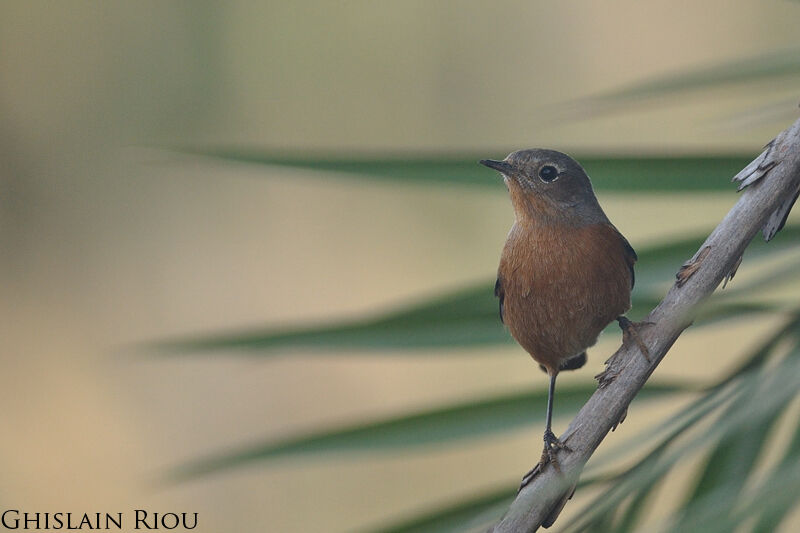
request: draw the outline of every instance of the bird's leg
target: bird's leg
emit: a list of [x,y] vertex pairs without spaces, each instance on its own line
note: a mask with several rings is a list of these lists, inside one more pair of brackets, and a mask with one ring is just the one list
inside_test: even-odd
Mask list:
[[553,373],[550,376],[550,381],[548,393],[547,413],[546,422],[546,428],[543,436],[544,444],[544,448],[541,461],[542,465],[552,462],[555,468],[558,469],[558,464],[555,455],[556,450],[564,449],[570,451],[568,447],[559,441],[551,430],[553,408],[555,383],[557,374]]
[[557,450],[562,450],[571,451],[569,447],[562,443],[554,434],[551,430],[554,395],[555,384],[557,373],[551,372],[548,396],[546,424],[546,428],[543,436],[544,444],[543,452],[539,463],[523,477],[519,490],[522,490],[548,463],[552,464],[556,471],[560,472],[560,468],[556,456]]
[[642,322],[635,324],[626,317],[624,316],[618,316],[617,320],[621,329],[623,332],[623,342],[624,344],[627,338],[631,338],[635,341],[639,348],[641,353],[647,362],[651,362],[649,351],[647,347],[639,335],[637,326],[647,323]]

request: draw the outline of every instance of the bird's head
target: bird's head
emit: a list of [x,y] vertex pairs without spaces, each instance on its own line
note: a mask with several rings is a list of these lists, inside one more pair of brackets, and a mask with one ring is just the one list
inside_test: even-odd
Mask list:
[[566,154],[557,151],[545,149],[531,149],[517,151],[510,154],[503,160],[481,160],[480,163],[501,173],[508,188],[518,219],[531,220],[542,223],[565,223],[571,225],[580,225],[605,222],[607,218],[600,207],[594,194],[589,177],[579,163]]

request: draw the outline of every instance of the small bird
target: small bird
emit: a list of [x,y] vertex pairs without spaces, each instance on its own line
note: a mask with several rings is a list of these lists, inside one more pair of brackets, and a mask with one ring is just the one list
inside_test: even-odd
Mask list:
[[501,173],[509,191],[515,214],[515,220],[502,251],[494,293],[499,299],[500,317],[514,338],[548,374],[550,379],[543,453],[539,465],[523,478],[522,489],[530,480],[531,473],[551,462],[557,468],[556,454],[559,449],[570,450],[553,434],[551,426],[556,377],[560,371],[580,368],[586,361],[586,349],[595,343],[600,332],[616,318],[624,330],[636,334],[632,323],[623,316],[631,307],[631,293],[634,283],[634,264],[638,257],[630,244],[608,219],[597,201],[587,174],[580,164],[564,153],[545,149],[515,151],[502,160],[481,160],[480,163]]

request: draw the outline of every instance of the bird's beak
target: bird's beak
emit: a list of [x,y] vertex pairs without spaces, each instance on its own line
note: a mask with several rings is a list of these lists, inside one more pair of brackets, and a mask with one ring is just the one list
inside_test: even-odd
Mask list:
[[496,170],[506,175],[510,175],[513,168],[512,165],[505,161],[501,161],[485,159],[478,162],[483,165]]

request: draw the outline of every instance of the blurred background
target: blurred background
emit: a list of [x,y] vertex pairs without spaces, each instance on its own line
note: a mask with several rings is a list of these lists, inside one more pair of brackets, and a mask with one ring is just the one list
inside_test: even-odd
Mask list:
[[[569,152],[585,163],[604,209],[641,255],[632,317],[642,317],[664,295],[676,270],[738,199],[729,179],[798,116],[800,3],[785,0],[685,2],[337,2],[3,2],[0,12],[0,239],[2,247],[2,418],[0,502],[6,508],[45,512],[199,512],[199,531],[478,531],[503,512],[523,475],[540,457],[546,378],[502,329],[491,292],[499,254],[513,216],[501,179],[475,161],[538,145]],[[712,298],[698,323],[680,338],[618,430],[607,437],[555,529],[702,531],[797,531],[798,410],[796,395],[800,282],[799,218],[793,214],[782,234],[748,252],[734,282]],[[610,328],[591,351],[587,367],[560,379],[554,430],[559,434],[594,388],[593,376],[620,343],[619,331]]]

